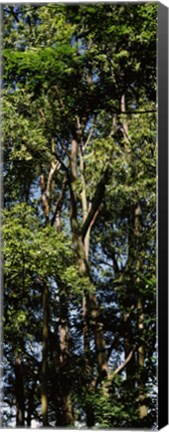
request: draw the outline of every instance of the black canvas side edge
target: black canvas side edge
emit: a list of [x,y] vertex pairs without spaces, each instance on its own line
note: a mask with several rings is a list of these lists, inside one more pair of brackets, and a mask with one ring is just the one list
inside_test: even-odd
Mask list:
[[168,424],[168,8],[160,3],[158,5],[158,68],[158,315],[157,319],[158,325],[158,428],[160,429]]
[[[1,99],[2,91],[2,74],[3,76],[2,69],[2,48],[3,44],[2,42],[3,32],[2,21],[3,7],[1,3],[0,6],[0,226],[2,226],[2,217],[1,213],[3,208],[3,184],[2,173],[3,161],[2,140],[1,135],[2,137],[2,97]],[[3,343],[3,328],[2,324],[3,308],[3,266],[2,245],[3,241],[2,240],[2,232],[0,232],[0,320],[1,324],[0,329],[0,361],[2,365]],[[3,398],[3,391],[1,387],[0,394],[0,407],[2,406]],[[0,369],[0,380],[1,382],[3,375],[3,371],[1,367]],[[0,411],[0,430],[2,427],[2,414]]]

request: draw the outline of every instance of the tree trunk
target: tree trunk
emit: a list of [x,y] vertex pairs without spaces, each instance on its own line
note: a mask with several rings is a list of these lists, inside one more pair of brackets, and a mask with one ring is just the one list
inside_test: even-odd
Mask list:
[[[128,268],[130,272],[130,284],[135,287],[136,297],[130,300],[130,293],[127,300],[127,305],[132,311],[133,305],[137,310],[138,319],[137,323],[138,333],[143,330],[143,305],[141,297],[139,293],[140,289],[139,286],[140,282],[139,277],[139,273],[141,269],[141,244],[140,240],[141,236],[141,207],[139,203],[139,197],[136,191],[136,201],[135,206],[131,209],[131,213],[129,219],[129,247]],[[139,346],[137,353],[137,364],[135,356],[132,357],[126,368],[126,372],[129,385],[136,386],[139,388],[139,399],[140,401],[144,399],[144,394],[141,375],[139,371],[144,367],[144,346]],[[129,136],[128,125],[126,115],[122,120],[122,128],[125,148],[126,160],[132,169],[133,182],[134,182],[137,174],[137,169],[132,160],[132,151]],[[124,338],[125,352],[126,359],[133,347],[132,324],[130,314],[124,314],[124,322],[125,334]],[[144,405],[140,405],[139,412],[140,418],[143,418],[147,413],[147,409]],[[121,102],[121,111],[122,113],[126,111],[125,95],[122,95]],[[137,277],[132,276],[135,270],[137,274]]]
[[[143,419],[146,415],[147,417],[148,411],[147,407],[144,403],[144,400],[146,396],[145,393],[145,385],[143,376],[144,364],[144,356],[145,358],[144,350],[144,346],[140,345],[138,349],[137,356],[138,376],[139,396],[139,400],[140,404],[139,409],[139,415],[140,419]],[[144,320],[143,311],[143,306],[141,298],[142,297],[138,298],[137,308],[138,312],[138,331],[142,331],[144,329],[144,325],[143,320]]]
[[[43,288],[43,297],[42,301],[43,305],[43,313],[42,336],[42,346],[43,344],[42,353],[42,377],[41,394],[42,416],[43,426],[48,426],[48,408],[47,385],[47,377],[48,355],[48,337],[49,315],[49,304],[48,287],[46,282]],[[54,174],[60,169],[60,163],[56,160],[51,162],[51,164],[46,183],[45,178],[43,174],[41,175],[40,180],[42,207],[44,213],[45,221],[46,226],[49,222],[49,214],[50,210],[49,205],[49,201],[52,183]],[[53,153],[54,143],[52,140],[51,147]]]
[[[98,367],[98,371],[100,382],[108,373],[107,358],[106,353],[104,336],[103,331],[103,325],[99,319],[100,314],[99,305],[97,301],[96,295],[92,293],[93,294],[87,294],[83,301],[84,332],[84,347],[86,352],[86,356],[89,357],[88,352],[90,348],[89,339],[89,322],[92,327],[94,331],[94,335]],[[81,178],[82,190],[81,194],[83,217],[83,226],[85,226],[88,217],[92,209],[92,203],[88,207],[86,192],[86,187],[84,174],[84,170],[83,155],[81,150],[80,152],[80,160]],[[86,275],[88,274],[89,264],[90,235],[92,224],[92,219],[85,233],[83,240],[83,244],[85,260],[87,264],[85,271]],[[94,219],[96,214],[93,214]]]
[[16,405],[16,425],[17,427],[22,426],[24,426],[25,414],[25,409],[24,404],[25,406],[24,395],[24,385],[23,370],[23,366],[21,361],[19,357],[17,356],[15,360],[15,385]]
[[34,396],[37,383],[37,381],[35,380],[30,391],[28,402],[27,420],[27,427],[31,427],[32,413],[33,413],[34,405]]
[[59,426],[67,427],[68,426],[72,426],[74,422],[72,405],[71,398],[71,387],[70,364],[70,349],[69,345],[68,322],[68,305],[67,294],[64,286],[60,282],[60,323],[59,327],[60,339],[60,357],[59,355],[60,363],[60,391],[61,401],[59,421]]
[[[48,409],[47,386],[47,375],[48,353],[48,290],[47,283],[43,286],[42,299],[43,320],[42,325],[42,372],[41,395],[41,403],[42,419],[43,427],[48,426]],[[49,221],[49,192],[47,195],[47,187],[45,183],[44,175],[41,175],[40,179],[41,195],[43,212],[44,212],[46,226]],[[49,175],[50,177],[50,172]]]
[[[136,308],[135,299],[131,296],[130,287],[128,286],[125,300],[127,312],[123,313],[124,333],[124,344],[125,360],[128,356],[131,351],[132,351],[134,344],[132,326],[132,313],[133,307]],[[133,272],[134,266],[135,256],[137,253],[135,249],[135,237],[134,232],[135,228],[135,216],[133,212],[133,208],[131,208],[128,220],[129,227],[128,242],[128,272],[130,275],[130,280],[129,284],[134,287],[136,282],[133,276]],[[121,120],[122,126],[122,130],[124,142],[124,151],[127,164],[131,166],[132,162],[131,143],[130,145],[128,126],[127,120],[126,116],[123,116],[123,113],[126,112],[126,105],[125,94],[123,94],[121,100],[121,109],[122,115]],[[129,361],[126,366],[126,376],[129,389],[130,386],[135,387],[136,385],[136,360],[134,354]],[[130,179],[130,173],[129,175],[129,181]]]
[[48,289],[47,284],[46,284],[43,289],[43,319],[42,338],[43,342],[42,361],[42,378],[41,395],[42,413],[43,427],[48,426],[48,408],[47,387],[47,365],[48,359],[47,361],[48,353]]
[[[106,376],[108,370],[107,363],[103,330],[103,325],[99,319],[100,314],[99,307],[95,293],[88,293],[94,289],[89,270],[89,258],[90,236],[91,227],[92,227],[98,214],[99,209],[104,193],[105,187],[105,183],[107,179],[107,171],[97,186],[94,199],[90,207],[87,202],[85,178],[84,175],[84,170],[82,146],[82,138],[79,119],[78,124],[79,129],[73,138],[71,148],[70,167],[71,175],[68,179],[70,191],[70,218],[73,244],[77,260],[77,264],[81,275],[87,278],[89,283],[88,290],[84,295],[82,304],[83,312],[83,324],[84,346],[84,356],[86,372],[86,379],[89,394],[93,389],[93,384],[92,370],[90,358],[90,330],[93,330],[95,343],[98,368],[98,373],[100,381]],[[78,223],[77,212],[77,195],[76,191],[77,169],[77,161],[78,151],[79,153],[82,191],[81,196],[83,219],[83,226],[80,230]],[[86,406],[87,426],[90,427],[94,426],[94,414],[91,410],[91,406]]]
[[[134,216],[135,216],[134,224],[134,228],[135,242],[137,250],[136,269],[137,273],[136,282],[138,295],[137,304],[137,314],[138,318],[137,322],[138,334],[144,330],[144,322],[143,305],[143,301],[141,296],[139,287],[140,283],[140,279],[139,274],[141,270],[141,260],[140,256],[141,250],[141,244],[140,244],[142,224],[141,221],[141,207],[139,202],[136,203]],[[139,410],[139,416],[141,420],[146,416],[148,412],[147,408],[144,404],[145,394],[145,386],[143,374],[144,366],[144,357],[145,357],[143,344],[141,343],[138,348],[137,353],[137,383],[139,391],[139,399],[140,403]],[[142,334],[141,337],[142,339]]]

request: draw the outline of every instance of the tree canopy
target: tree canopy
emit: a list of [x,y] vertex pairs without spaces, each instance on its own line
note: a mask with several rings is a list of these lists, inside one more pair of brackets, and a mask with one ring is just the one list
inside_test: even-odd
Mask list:
[[97,2],[76,4],[7,4],[3,6],[3,112],[4,196],[3,229],[4,279],[3,394],[3,425],[32,427],[33,423],[43,427],[152,428],[156,427],[156,183],[156,47],[157,3],[107,4]]

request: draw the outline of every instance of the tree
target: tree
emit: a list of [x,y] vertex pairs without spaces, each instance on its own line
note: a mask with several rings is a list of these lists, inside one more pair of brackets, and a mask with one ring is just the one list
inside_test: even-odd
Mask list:
[[[32,418],[44,425],[69,426],[85,423],[88,427],[152,427],[156,421],[152,405],[156,385],[155,334],[155,213],[156,169],[155,140],[156,134],[155,107],[156,57],[156,3],[136,5],[70,5],[66,4],[28,5],[4,5],[4,116],[7,120],[3,124],[5,195],[4,230],[4,251],[5,263],[4,354],[7,358],[10,376],[14,376],[15,364],[22,365],[22,391],[21,424],[30,426]],[[17,389],[12,383],[7,404],[11,408],[18,404]],[[8,374],[5,375],[4,394],[7,393]],[[152,55],[147,65],[147,54],[151,48]],[[13,346],[13,335],[17,342]]]

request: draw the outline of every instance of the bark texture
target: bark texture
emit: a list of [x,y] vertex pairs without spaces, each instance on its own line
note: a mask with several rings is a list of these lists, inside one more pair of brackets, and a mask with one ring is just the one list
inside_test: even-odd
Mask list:
[[71,366],[70,349],[69,342],[68,319],[68,296],[65,288],[60,282],[60,323],[59,327],[60,345],[60,354],[59,358],[60,362],[60,411],[59,420],[59,426],[72,426],[74,422],[72,405],[71,396],[71,372],[70,370]]
[[41,397],[42,411],[43,427],[48,426],[48,407],[47,386],[47,376],[48,356],[48,288],[46,284],[43,289],[43,322],[42,335],[43,341],[42,362],[42,376]]
[[17,356],[16,355],[15,364],[15,385],[16,405],[16,425],[17,427],[24,426],[25,420],[25,411],[24,392],[24,380],[23,365],[21,359]]

